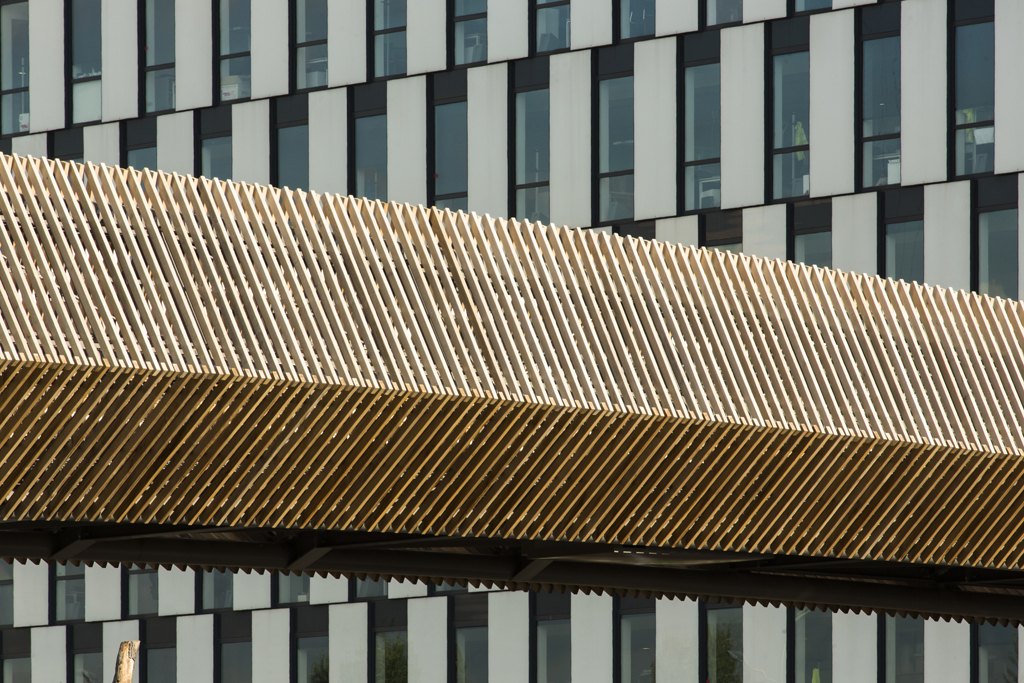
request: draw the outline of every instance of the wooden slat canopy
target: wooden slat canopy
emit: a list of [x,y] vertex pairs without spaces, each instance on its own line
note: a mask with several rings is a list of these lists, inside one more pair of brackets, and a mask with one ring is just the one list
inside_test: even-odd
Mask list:
[[793,264],[552,226],[155,172],[0,155],[0,522],[58,521],[345,530],[464,537],[597,543],[1012,569],[1022,569],[1024,376],[1024,311],[1018,302]]

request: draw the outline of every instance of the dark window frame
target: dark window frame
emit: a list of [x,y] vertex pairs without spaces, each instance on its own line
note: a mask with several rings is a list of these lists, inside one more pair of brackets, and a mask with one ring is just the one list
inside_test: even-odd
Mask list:
[[[316,40],[299,42],[297,38],[298,25],[297,18],[298,0],[289,0],[288,9],[289,16],[288,20],[289,32],[288,40],[289,62],[289,94],[298,94],[327,89],[331,85],[327,84],[303,88],[298,88],[298,52],[300,48],[314,47],[320,45],[328,45],[328,36]],[[329,2],[327,6],[328,16],[330,12]],[[330,55],[328,50],[328,60]]]
[[[0,586],[11,586],[12,596],[13,598],[14,582],[13,573],[14,563],[0,558],[0,562],[7,563],[10,568],[11,578],[0,580]],[[3,629],[13,627],[13,604],[12,606],[12,622],[9,624],[0,624],[0,629]]]
[[[382,598],[361,598],[360,601],[365,601],[370,603],[367,608],[369,637],[367,639],[369,664],[368,669],[371,681],[375,680],[376,670],[376,642],[378,633],[406,632],[406,645],[408,649],[408,599],[388,599],[386,596]],[[382,626],[377,624],[378,611],[383,607],[388,611],[402,612],[400,623]]]
[[[787,260],[795,263],[795,245],[796,237],[800,235],[818,234],[826,232],[832,233],[832,197],[821,197],[789,202],[786,207],[787,233]],[[824,205],[826,202],[829,206],[829,222],[827,226],[822,225],[803,227],[796,227],[796,215],[798,206],[809,205]]]
[[571,22],[572,18],[570,6],[570,38],[568,47],[551,50],[539,50],[537,45],[538,41],[538,15],[540,10],[554,7],[569,6],[572,0],[555,0],[551,2],[543,3],[538,3],[537,0],[529,0],[529,12],[528,23],[529,45],[528,56],[533,57],[544,56],[571,51],[572,47],[571,40]]
[[74,13],[73,8],[74,0],[64,0],[64,18],[65,36],[64,40],[65,62],[65,126],[69,128],[78,128],[102,122],[102,99],[101,103],[101,118],[83,122],[74,122],[74,88],[76,84],[102,80],[102,63],[100,75],[73,79],[74,46],[74,23],[73,19]]
[[213,86],[214,90],[212,102],[212,106],[222,106],[251,100],[251,84],[250,88],[250,95],[246,97],[239,97],[225,101],[221,101],[221,63],[225,60],[243,57],[250,57],[250,79],[251,75],[251,2],[250,3],[250,50],[242,52],[221,55],[221,14],[222,4],[229,0],[214,0],[212,13],[213,17],[212,25],[214,50],[213,51]]
[[[921,184],[911,186],[890,186],[890,189],[876,192],[878,213],[877,256],[878,276],[886,279],[886,248],[887,226],[891,224],[897,224],[918,221],[924,221],[924,201],[923,196],[924,188]],[[886,213],[887,194],[890,199],[903,192],[921,192],[921,213],[898,215],[887,218]]]
[[[537,683],[538,676],[537,671],[537,627],[540,622],[569,620],[571,630],[571,592],[559,593],[565,596],[568,607],[568,611],[539,614],[538,605],[541,593],[531,590],[529,596],[529,683]],[[543,591],[547,596],[553,596],[556,591]]]
[[[616,45],[639,42],[658,38],[656,26],[653,33],[644,35],[624,38],[622,36],[622,3],[626,0],[613,0],[612,5],[613,37],[612,45]],[[655,0],[656,7],[659,0]],[[667,0],[670,2],[674,0]]]
[[[1017,210],[1019,219],[1019,207],[1018,178],[1017,174],[986,175],[970,180],[970,202],[971,208],[970,231],[970,285],[971,291],[977,293],[980,287],[980,218],[982,214],[1012,209]],[[1013,184],[1013,201],[1002,201],[981,206],[981,183],[990,183],[994,186],[998,183]],[[1018,282],[1018,296],[1020,287]]]
[[[386,594],[382,596],[377,596],[361,597],[357,596],[357,585],[358,577],[353,577],[348,581],[349,593],[349,602],[374,602],[392,599]],[[384,581],[387,585],[389,582],[378,576],[378,581]]]
[[[446,33],[447,55],[447,70],[464,69],[487,64],[488,60],[486,56],[481,60],[459,64],[455,64],[455,40],[457,24],[480,19],[488,20],[489,10],[485,12],[456,16],[455,11],[455,0],[446,0]],[[492,2],[502,0],[488,0]]]
[[[289,652],[289,670],[290,682],[295,683],[298,679],[298,647],[300,638],[321,637],[329,638],[328,619],[328,605],[314,605],[306,603],[285,603],[289,610],[290,623]],[[324,622],[323,629],[310,629],[300,630],[303,620],[303,613],[311,617],[322,615]]]
[[739,243],[742,248],[743,240],[743,209],[716,209],[698,214],[698,246],[704,248],[714,248],[734,244],[738,242],[724,229],[715,232],[718,236],[708,238],[708,220],[718,218],[725,220],[739,216]]
[[[721,63],[721,35],[717,25],[698,33],[684,34],[677,37],[677,169],[677,215],[692,215],[711,212],[720,210],[720,206],[685,210],[686,196],[685,174],[686,168],[717,163],[721,165],[721,157],[687,162],[685,150],[686,140],[685,132],[686,114],[686,70],[689,68]],[[685,53],[686,36],[697,36],[708,35],[711,31],[716,32],[719,46],[717,58],[686,60]],[[720,132],[720,155],[721,153],[721,130]]]
[[[159,577],[159,568],[150,569],[145,565],[129,564],[131,565],[122,564],[121,579],[121,583],[122,619],[142,619],[159,616],[158,612],[150,613],[131,614],[129,610],[129,577],[132,575],[155,574]],[[159,592],[158,594],[157,604],[159,607]],[[158,592],[159,590],[159,578],[158,580]]]
[[961,180],[995,176],[994,171],[956,175],[956,134],[958,130],[983,127],[990,125],[994,128],[996,119],[956,124],[956,88],[957,84],[956,71],[957,58],[956,49],[956,37],[957,29],[965,26],[995,22],[995,15],[990,15],[959,20],[955,19],[955,6],[958,0],[947,0],[947,132],[947,180]]
[[[467,592],[460,593],[456,592],[439,594],[447,597],[447,620],[448,650],[447,657],[449,674],[448,679],[449,683],[457,683],[456,676],[456,649],[457,645],[456,630],[463,628],[489,628],[489,615],[488,592],[471,593]],[[486,616],[482,619],[460,619],[458,615],[457,602],[484,602]]]
[[[701,681],[709,681],[708,652],[708,644],[707,613],[711,611],[742,608],[743,602],[739,600],[736,604],[725,601],[711,603],[702,599],[698,601],[698,668]],[[787,675],[792,668],[787,660]],[[787,634],[792,632],[787,621]]]
[[[635,223],[635,183],[634,187],[634,214],[627,218],[600,221],[600,185],[602,179],[627,176],[635,176],[636,159],[635,154],[635,118],[633,134],[634,146],[633,162],[631,168],[627,170],[600,173],[600,85],[602,81],[629,78],[634,79],[632,97],[635,112],[635,63],[632,41],[619,45],[614,45],[591,50],[591,162],[592,169],[591,198],[591,227],[611,227],[614,233],[617,226]],[[610,71],[601,74],[600,60],[602,54],[629,50],[629,69]]]
[[[82,654],[98,654],[102,655],[102,632],[103,622],[83,622],[70,623],[66,631],[66,664],[68,681],[74,681],[74,663],[75,655]],[[99,640],[99,644],[95,646],[83,645],[76,645],[77,641],[75,633],[80,631],[84,635],[89,631],[98,632],[98,637],[90,633]]]
[[[0,90],[0,103],[2,101],[3,96],[16,94],[23,92],[29,92],[30,86],[20,87],[4,90]],[[31,128],[29,131],[10,133],[2,135],[3,140],[9,140],[12,138],[32,134]],[[23,2],[27,5],[29,0],[0,0],[0,7],[5,5],[18,4]],[[28,112],[31,114],[31,104]],[[29,67],[31,73],[31,63]],[[10,153],[9,151],[4,153]]]
[[[139,620],[140,640],[139,657],[140,679],[141,683],[148,683],[148,664],[149,650],[171,649],[177,650],[177,618],[173,616],[157,617],[142,618]],[[153,632],[159,625],[174,630],[174,640],[172,646],[170,640],[154,640]]]
[[47,132],[47,157],[67,161],[76,161],[84,157],[84,137],[82,124],[62,129]]
[[[58,561],[48,563],[49,593],[49,621],[53,624],[73,624],[85,622],[85,612],[83,604],[83,615],[81,619],[68,619],[58,620],[57,615],[57,587],[59,582],[75,581],[80,580],[83,582],[83,591],[85,582],[85,568],[82,564],[82,574],[70,576],[58,576],[57,571]],[[66,566],[73,563],[69,562],[64,563]]]
[[[460,94],[438,98],[435,92],[435,79],[439,77],[444,78],[462,78],[464,84],[467,79],[467,73],[464,69],[456,72],[432,73],[428,79],[427,94],[428,105],[427,112],[427,131],[428,135],[427,156],[428,181],[427,186],[428,206],[435,206],[438,201],[445,201],[464,198],[468,198],[468,85],[462,89]],[[467,103],[467,190],[441,195],[436,194],[436,177],[437,173],[436,162],[436,108],[443,105],[463,103]]]
[[[224,573],[229,574],[232,578],[232,605],[228,607],[214,608],[205,608],[203,599],[205,583],[207,576],[206,570],[199,569],[194,572],[195,576],[195,614],[214,614],[234,611],[234,587],[233,585],[235,573],[228,569],[224,569]],[[219,571],[219,569],[213,568],[213,572]]]
[[[146,30],[146,0],[138,0],[138,43],[139,59],[138,92],[139,106],[138,111],[140,117],[152,117],[177,111],[174,107],[150,112],[146,112],[146,80],[148,72],[165,70],[171,68],[176,70],[176,61],[146,66],[146,56],[148,44]],[[177,24],[174,28],[176,40]],[[175,79],[177,74],[175,70]]]
[[[230,103],[226,103],[193,110],[194,150],[193,149],[194,173],[196,177],[202,176],[202,141],[209,139],[228,137],[232,137],[233,131]],[[203,121],[204,113],[218,111],[227,118],[228,124],[226,132],[223,128],[203,133]]]
[[868,136],[863,136],[864,122],[864,47],[867,42],[895,37],[900,39],[902,48],[902,25],[895,30],[866,34],[862,30],[864,10],[873,11],[884,4],[893,4],[882,2],[874,5],[856,7],[855,15],[855,85],[854,92],[855,122],[855,192],[878,191],[883,188],[899,186],[896,184],[889,184],[882,186],[864,186],[864,143],[898,139],[902,138],[902,125],[899,133]]
[[406,7],[406,22],[403,26],[376,30],[375,21],[375,0],[367,0],[367,29],[369,38],[367,42],[367,82],[381,81],[408,77],[408,34],[406,38],[406,69],[401,73],[380,76],[376,76],[375,69],[376,36],[408,31],[408,3]]
[[[251,619],[252,611],[246,610],[237,611],[227,610],[215,614],[214,619],[214,654],[213,658],[214,670],[213,683],[220,683],[222,679],[221,675],[222,663],[222,645],[233,643],[250,643],[250,648],[252,641],[252,628]],[[241,622],[248,621],[248,638],[244,635],[234,635],[224,636],[224,619]]]
[[810,60],[810,43],[775,47],[773,39],[773,25],[785,22],[805,21],[809,22],[809,13],[801,13],[795,17],[764,22],[765,32],[765,137],[765,186],[764,193],[765,205],[782,204],[800,199],[804,196],[794,196],[774,199],[774,157],[782,155],[803,152],[810,156],[810,144],[798,145],[782,148],[774,148],[775,77],[774,58],[778,56],[807,52]]
[[[550,172],[548,181],[540,181],[520,184],[516,183],[517,172],[516,135],[517,123],[516,96],[521,93],[543,90],[549,91],[549,157],[548,162],[550,168],[550,64],[546,53],[538,57],[533,57],[526,60],[510,61],[508,65],[509,70],[508,74],[509,92],[508,103],[509,113],[508,140],[509,216],[516,216],[517,220],[524,220],[517,216],[517,192],[521,190],[550,186]],[[524,65],[528,63],[543,67],[547,77],[541,82],[532,82],[521,85],[516,84],[516,68],[519,63]]]
[[[639,604],[640,596],[621,596],[616,593],[613,597],[612,619],[613,627],[612,659],[613,681],[617,683],[622,683],[622,655],[621,616],[656,614],[657,599],[652,596],[642,599],[651,604],[642,606]],[[624,601],[627,606],[622,606]],[[655,662],[657,656],[655,652]]]
[[[387,84],[377,81],[348,87],[346,95],[347,99],[347,139],[351,142],[347,146],[347,193],[353,196],[357,196],[357,156],[356,120],[380,115],[387,116]],[[383,90],[383,107],[368,107],[357,110],[356,101],[357,90],[369,94],[374,90],[373,95],[380,97],[380,91]],[[354,596],[355,580],[349,582]]]
[[[120,150],[119,155],[122,167],[128,167],[128,152],[142,149],[157,148],[156,129],[156,120],[154,116],[143,116],[137,119],[122,120],[120,123],[119,138]],[[148,140],[137,141],[133,139],[145,133],[138,128],[152,126],[152,138]],[[134,127],[138,130],[130,130]],[[153,171],[158,170],[154,167]]]
[[[832,11],[833,7],[831,6],[824,8],[813,9],[809,10],[797,11],[795,6],[796,4],[796,0],[787,0],[787,18],[808,16],[821,13]],[[834,0],[831,1],[834,5]]]
[[[270,184],[275,187],[280,187],[279,178],[279,131],[286,128],[306,126],[308,135],[309,118],[308,113],[308,102],[307,91],[303,91],[293,95],[286,95],[270,99]],[[287,101],[297,102],[303,101],[302,107],[305,111],[305,118],[289,119],[283,122],[278,121],[279,114],[278,109],[279,105]],[[276,600],[277,580],[277,575],[275,571],[272,575],[272,588]],[[306,192],[310,188],[289,188],[293,190],[300,189]],[[307,156],[307,185],[308,183],[308,160]]]
[[742,18],[738,21],[718,23],[711,25],[708,24],[707,8],[707,3],[712,0],[698,0],[698,23],[699,31],[712,30],[718,30],[724,28],[740,26],[744,25]]

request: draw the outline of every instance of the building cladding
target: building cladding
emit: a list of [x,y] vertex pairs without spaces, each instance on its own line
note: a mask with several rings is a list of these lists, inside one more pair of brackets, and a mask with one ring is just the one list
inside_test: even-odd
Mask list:
[[[1019,172],[1024,171],[1024,4],[1016,0],[550,0],[35,0],[0,3],[0,150],[431,205],[710,247],[1018,299],[1021,262],[1018,235]],[[470,683],[645,682],[786,683],[991,683],[1017,680],[1018,628],[849,612],[622,596],[505,591],[338,578],[12,562],[0,564],[0,643],[3,683],[110,680],[117,646],[123,639],[142,638],[140,681]]]

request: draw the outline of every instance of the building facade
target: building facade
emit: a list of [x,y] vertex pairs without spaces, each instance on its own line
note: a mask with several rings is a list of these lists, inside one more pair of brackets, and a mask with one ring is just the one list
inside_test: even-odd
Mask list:
[[[1017,202],[1024,159],[1024,3],[1011,0],[492,0],[34,0],[0,3],[0,151],[120,165],[451,208],[742,252],[1017,299],[1021,269]],[[339,578],[13,562],[0,565],[0,647],[4,683],[64,683],[109,680],[118,643],[133,637],[144,643],[139,682],[462,683],[672,682],[747,683],[1005,683],[1017,680],[1018,628],[786,607],[622,596],[521,592]]]

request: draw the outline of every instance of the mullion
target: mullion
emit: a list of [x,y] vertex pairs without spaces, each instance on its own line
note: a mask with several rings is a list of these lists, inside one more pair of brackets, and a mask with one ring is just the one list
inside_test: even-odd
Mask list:
[[325,39],[321,39],[302,43],[296,43],[296,48],[301,48],[319,45],[326,45],[328,41]]
[[683,162],[683,167],[688,167],[706,165],[721,163],[721,157],[717,157],[715,158],[710,158],[691,161],[687,161]]
[[374,31],[374,36],[392,33],[402,32],[407,30],[407,26],[403,26],[399,27],[395,27],[377,30],[376,28]]
[[634,169],[628,169],[628,170],[610,172],[598,173],[599,180],[601,178],[620,177],[619,176],[631,175],[634,173]]
[[535,182],[519,184],[515,185],[516,189],[531,189],[537,187],[542,187],[550,185],[550,181],[535,181]]
[[775,155],[791,153],[805,151],[809,151],[809,144],[806,145],[794,146],[782,148],[774,148],[772,151],[773,156]]
[[454,20],[456,23],[464,21],[468,21],[472,20],[483,19],[487,17],[487,12],[482,12],[484,13],[480,13],[465,15],[459,15],[454,17]]

